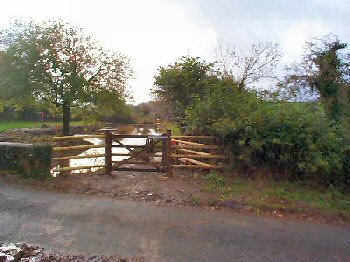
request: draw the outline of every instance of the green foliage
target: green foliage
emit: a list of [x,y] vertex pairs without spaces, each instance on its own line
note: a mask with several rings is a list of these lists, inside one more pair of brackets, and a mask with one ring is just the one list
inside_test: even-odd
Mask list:
[[[45,123],[40,122],[24,121],[0,121],[0,132],[10,129],[27,128],[37,128],[42,127],[43,124],[45,124],[49,126],[60,126],[63,124],[59,122],[47,121],[43,122]],[[83,123],[87,125],[92,124],[78,121],[74,121],[70,124],[75,125],[82,125]]]
[[318,69],[312,80],[311,86],[319,91],[321,99],[325,105],[327,114],[335,120],[341,120],[347,115],[349,118],[349,110],[350,96],[347,90],[349,89],[349,82],[348,80],[349,74],[348,70],[342,70],[348,67],[348,63],[344,59],[346,58],[341,58],[338,52],[346,47],[347,45],[336,40],[336,41],[326,44],[326,46],[322,48],[318,48],[315,50],[310,48],[313,53],[313,61]]
[[198,99],[186,110],[187,124],[190,132],[209,133],[218,135],[223,139],[224,143],[233,154],[238,164],[251,167],[264,163],[283,171],[294,174],[304,181],[315,181],[325,184],[343,185],[350,182],[349,174],[346,170],[349,160],[348,156],[349,144],[344,139],[342,129],[339,124],[328,119],[321,108],[317,103],[304,103],[270,102],[259,99],[255,93],[247,91],[240,93],[234,88],[223,85],[219,85],[206,94],[205,99]]
[[309,214],[307,213],[335,216],[339,216],[348,220],[350,217],[350,196],[341,192],[332,186],[327,191],[314,185],[304,185],[300,183],[293,183],[286,181],[274,181],[264,178],[264,174],[260,177],[256,179],[245,178],[234,176],[234,177],[221,174],[210,175],[210,179],[205,178],[206,184],[206,190],[215,194],[218,199],[214,202],[216,206],[222,202],[228,202],[239,203],[239,205],[247,205],[257,212],[260,210],[270,213],[274,213],[279,212]]
[[128,59],[121,54],[104,49],[81,30],[61,21],[36,23],[32,21],[27,23],[15,21],[9,29],[0,32],[0,40],[4,47],[3,51],[0,56],[0,93],[2,97],[15,98],[16,102],[23,104],[30,102],[42,102],[62,110],[65,134],[69,133],[70,107],[89,108],[91,112],[103,112],[107,110],[115,110],[116,105],[125,104],[125,99],[128,95],[126,89],[127,81],[132,75]]
[[189,106],[196,97],[202,97],[205,89],[218,81],[216,74],[214,73],[213,64],[202,61],[197,57],[183,57],[173,65],[169,65],[166,67],[161,67],[158,69],[158,73],[155,77],[154,88],[152,91],[156,97],[167,104],[174,120],[176,120],[182,123],[184,116],[185,109]]
[[166,132],[166,130],[171,130],[173,136],[183,135],[182,134],[181,129],[177,123],[175,122],[162,122],[161,125],[163,132]]
[[147,102],[141,103],[131,107],[133,118],[133,120],[137,123],[150,124],[154,124],[156,123],[158,118],[160,118],[160,112],[164,111],[166,110],[162,110],[161,105],[158,103],[154,101],[151,101]]
[[350,124],[350,93],[349,89],[350,83],[350,54],[344,54],[347,44],[340,42],[335,36],[329,35],[320,39],[307,43],[301,63],[295,64],[288,68],[288,73],[283,82],[281,82],[281,87],[285,89],[299,91],[303,88],[309,89],[317,92],[322,103],[329,118],[339,121],[346,121]]
[[24,145],[7,143],[0,145],[0,170],[11,171],[15,172],[22,176],[26,178],[39,178],[41,179],[50,177],[52,147],[48,145],[34,145],[26,146]]
[[216,187],[221,188],[225,187],[227,184],[225,178],[220,174],[216,172],[212,172],[204,176],[204,180],[209,183],[209,185]]
[[219,120],[230,121],[231,118],[239,121],[244,120],[248,114],[256,109],[259,102],[254,92],[243,91],[239,91],[236,84],[229,79],[223,79],[215,85],[205,90],[205,98],[196,97],[194,101],[186,110],[186,116],[185,123],[189,133],[216,133],[216,129],[221,127],[214,127]]

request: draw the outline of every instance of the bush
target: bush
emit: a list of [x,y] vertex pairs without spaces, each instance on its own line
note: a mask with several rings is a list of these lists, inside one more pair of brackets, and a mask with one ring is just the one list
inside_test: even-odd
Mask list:
[[187,109],[187,125],[191,132],[208,133],[220,136],[227,148],[235,157],[237,163],[247,167],[251,167],[262,164],[277,168],[282,171],[291,174],[304,181],[314,181],[324,184],[341,186],[350,182],[349,171],[349,145],[344,138],[343,132],[340,124],[327,119],[320,105],[316,103],[295,103],[262,101],[255,93],[246,91],[239,94],[235,89],[221,86],[208,93],[206,99],[196,100],[194,104]]
[[14,143],[0,143],[0,170],[9,171],[13,171],[26,178],[46,178],[50,177],[52,147],[48,145],[33,145]]

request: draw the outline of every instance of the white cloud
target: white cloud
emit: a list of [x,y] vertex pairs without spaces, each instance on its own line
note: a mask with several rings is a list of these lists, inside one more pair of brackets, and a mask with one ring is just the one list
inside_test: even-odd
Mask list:
[[283,61],[286,63],[290,63],[299,59],[303,53],[303,48],[305,47],[305,43],[312,40],[312,39],[317,37],[319,38],[327,34],[332,31],[328,26],[321,22],[317,22],[303,21],[292,26],[282,33],[281,37],[281,44],[284,54]]

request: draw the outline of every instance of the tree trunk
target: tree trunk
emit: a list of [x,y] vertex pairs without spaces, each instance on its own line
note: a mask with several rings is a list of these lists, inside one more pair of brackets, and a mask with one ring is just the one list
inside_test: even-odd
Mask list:
[[63,135],[65,136],[69,136],[70,130],[70,122],[71,114],[70,109],[71,109],[69,104],[66,102],[64,102],[62,106],[63,114]]
[[239,84],[238,87],[238,92],[241,93],[242,93],[243,90],[245,85],[245,79],[243,78]]

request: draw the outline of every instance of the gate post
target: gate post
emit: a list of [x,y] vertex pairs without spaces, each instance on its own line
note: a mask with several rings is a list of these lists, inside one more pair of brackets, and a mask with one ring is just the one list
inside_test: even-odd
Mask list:
[[[71,160],[67,159],[62,160],[62,159],[58,161],[58,163],[60,168],[70,167],[70,161]],[[67,176],[71,174],[71,171],[67,170],[68,171],[61,171],[59,174],[59,176]],[[58,151],[58,154],[57,154],[59,158],[67,156],[66,151]],[[59,147],[64,147],[65,145],[64,140],[60,141],[60,140],[56,142],[56,145]]]
[[162,139],[162,158],[161,163],[162,167],[162,171],[166,170],[167,166],[168,166],[167,155],[167,138],[165,138],[167,135],[168,134],[164,133],[163,132],[162,137],[165,137],[163,138]]
[[167,133],[166,146],[167,150],[166,151],[167,164],[167,168],[166,170],[167,176],[171,177],[172,175],[172,168],[171,166],[173,161],[172,160],[171,153],[172,155],[171,144],[171,130],[167,130],[166,135]]
[[[210,161],[210,165],[217,166],[217,159],[215,158],[211,158]],[[210,155],[215,156],[213,155],[217,155],[218,151],[217,153],[217,149],[212,149],[214,148],[210,149]],[[217,145],[217,142],[216,137],[211,144],[212,145]],[[210,172],[215,171],[215,169],[210,169]]]
[[111,175],[112,169],[112,135],[111,130],[104,130],[105,136],[105,172],[107,175]]

